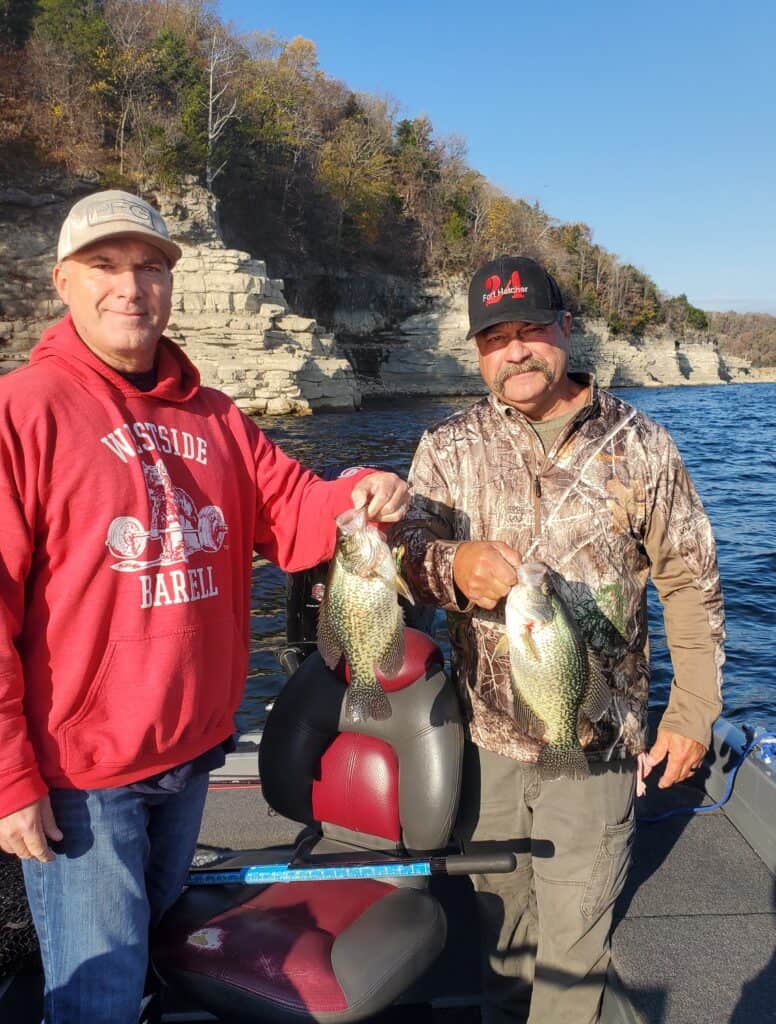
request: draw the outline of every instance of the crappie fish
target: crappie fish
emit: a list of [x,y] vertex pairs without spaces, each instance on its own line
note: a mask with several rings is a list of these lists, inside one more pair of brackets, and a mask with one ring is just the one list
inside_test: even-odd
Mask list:
[[538,562],[526,562],[517,568],[518,581],[508,594],[506,602],[506,635],[497,646],[497,653],[509,652],[517,724],[524,731],[543,738],[546,744],[539,756],[538,765],[545,777],[552,778],[561,776],[584,777],[589,774],[588,763],[578,738],[577,727],[580,709],[592,722],[600,719],[609,705],[612,694],[603,679],[597,659],[588,649],[577,622],[556,591],[547,566]]
[[343,653],[350,667],[351,679],[345,702],[345,718],[352,723],[371,718],[379,720],[391,717],[391,705],[375,674],[377,668],[387,677],[397,674],[404,660],[403,612],[398,603],[397,590],[413,603],[405,582],[398,574],[390,548],[377,528],[368,524],[366,509],[348,510],[336,517],[338,539],[335,552],[330,564],[323,600],[319,612],[317,635],[318,648],[327,666],[333,670]]

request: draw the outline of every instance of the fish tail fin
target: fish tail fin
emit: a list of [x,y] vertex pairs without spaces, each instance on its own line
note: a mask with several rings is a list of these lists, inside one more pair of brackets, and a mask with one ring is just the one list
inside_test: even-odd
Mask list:
[[363,722],[370,718],[377,720],[384,720],[392,716],[392,708],[390,702],[385,692],[376,681],[370,684],[349,685],[345,699],[344,716],[346,721],[352,724]]
[[589,777],[589,767],[587,759],[581,747],[563,748],[547,744],[542,750],[539,756],[537,764],[542,778],[549,779],[564,777],[583,779]]

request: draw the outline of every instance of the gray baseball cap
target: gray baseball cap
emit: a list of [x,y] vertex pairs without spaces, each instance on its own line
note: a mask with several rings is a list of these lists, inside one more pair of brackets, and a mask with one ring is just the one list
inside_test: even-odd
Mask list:
[[183,254],[178,245],[171,241],[167,227],[160,213],[145,200],[135,195],[119,190],[106,190],[87,196],[76,202],[70,210],[61,228],[56,258],[60,262],[74,253],[102,239],[118,236],[133,237],[152,244],[164,253],[172,267]]

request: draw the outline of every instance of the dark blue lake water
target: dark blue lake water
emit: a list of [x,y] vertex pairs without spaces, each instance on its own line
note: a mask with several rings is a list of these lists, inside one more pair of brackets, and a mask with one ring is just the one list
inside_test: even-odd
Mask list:
[[[681,451],[713,524],[717,539],[727,618],[727,661],[725,675],[725,714],[739,723],[776,728],[776,659],[773,634],[776,623],[776,543],[773,520],[776,515],[776,433],[771,412],[776,405],[776,384],[700,387],[625,389],[617,391],[623,398],[669,428]],[[389,465],[406,475],[419,436],[426,427],[473,401],[468,399],[416,399],[375,404],[357,413],[264,420],[261,426],[286,452],[314,469],[334,463]],[[275,655],[285,641],[285,579],[275,567],[263,564],[254,571],[252,632],[249,679],[237,722],[241,731],[262,726],[267,706],[285,681]],[[652,701],[664,704],[672,677],[659,602],[650,586],[649,605],[652,645]],[[447,651],[443,633],[437,637]]]

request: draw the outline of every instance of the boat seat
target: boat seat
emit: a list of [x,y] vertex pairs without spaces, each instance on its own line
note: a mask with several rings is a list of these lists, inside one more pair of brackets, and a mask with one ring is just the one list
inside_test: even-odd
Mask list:
[[[364,1020],[398,999],[431,965],[445,945],[447,926],[443,908],[429,891],[426,877],[390,877],[273,883],[265,885],[190,886],[162,922],[152,942],[152,962],[164,981],[223,1021],[299,1021],[346,1022]],[[307,827],[290,853],[292,864],[338,867],[354,860],[395,858],[442,850],[447,846],[458,805],[464,734],[457,696],[444,672],[441,652],[426,634],[405,627],[405,659],[394,679],[381,679],[393,709],[389,719],[348,724],[342,715],[349,670],[344,663],[331,673],[317,653],[310,655],[285,684],[268,717],[260,747],[260,775],[266,802],[277,812]],[[243,851],[218,868],[277,862],[286,849]]]

